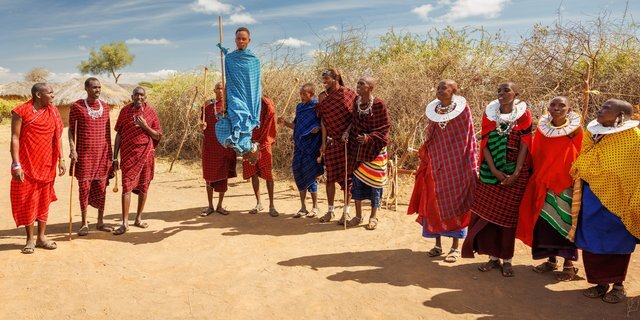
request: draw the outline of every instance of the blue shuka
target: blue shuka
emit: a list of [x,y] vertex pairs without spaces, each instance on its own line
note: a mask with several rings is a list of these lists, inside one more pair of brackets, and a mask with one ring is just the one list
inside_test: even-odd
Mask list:
[[315,105],[316,101],[315,99],[305,104],[299,103],[296,109],[296,115],[293,122],[294,126],[293,138],[294,140],[294,154],[292,164],[292,170],[297,187],[299,191],[306,190],[313,184],[317,177],[323,174],[324,170],[323,164],[315,161],[320,156],[321,138],[321,132],[311,133],[312,129],[320,127],[320,120],[316,114]]
[[252,144],[251,137],[253,129],[259,126],[261,106],[261,66],[258,58],[250,49],[236,50],[228,54],[226,49],[221,49],[225,54],[226,94],[226,116],[220,118],[216,125],[216,136],[221,145],[225,147],[232,147],[238,154],[243,154],[251,150]]

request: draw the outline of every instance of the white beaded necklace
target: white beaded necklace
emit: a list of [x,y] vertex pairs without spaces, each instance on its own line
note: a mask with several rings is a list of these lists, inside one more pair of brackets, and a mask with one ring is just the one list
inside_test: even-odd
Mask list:
[[356,101],[358,114],[358,115],[362,116],[364,115],[368,115],[372,116],[373,115],[372,108],[375,97],[371,96],[370,97],[369,102],[368,100],[367,108],[363,109],[360,108],[361,102],[361,98],[359,95]]
[[88,115],[94,120],[102,116],[103,114],[104,109],[102,104],[100,100],[97,100],[98,104],[100,107],[98,110],[94,110],[88,105],[87,100],[88,99],[84,99],[84,103],[87,110]]

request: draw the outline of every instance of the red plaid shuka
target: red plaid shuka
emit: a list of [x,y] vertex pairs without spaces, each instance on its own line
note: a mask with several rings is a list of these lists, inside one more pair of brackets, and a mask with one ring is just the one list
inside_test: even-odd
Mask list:
[[220,112],[222,107],[222,101],[216,101],[214,110],[214,100],[209,100],[204,110],[205,114],[205,119],[207,126],[204,132],[204,136],[202,146],[202,161],[203,177],[207,183],[216,182],[237,176],[236,171],[236,154],[234,150],[230,148],[225,148],[221,145],[216,137],[215,126],[218,120],[216,114]]
[[158,117],[153,109],[150,105],[146,104],[140,107],[134,107],[131,103],[121,110],[114,130],[120,134],[120,158],[121,156],[120,168],[122,171],[122,181],[123,193],[131,192],[138,193],[146,193],[149,184],[152,180],[154,176],[154,167],[155,163],[154,154],[154,150],[159,141],[154,140],[141,128],[135,125],[133,119],[134,115],[143,117],[151,128],[157,131],[161,134],[161,129]]
[[276,121],[275,106],[272,100],[263,96],[261,99],[262,106],[261,107],[260,123],[259,127],[253,130],[252,137],[252,141],[260,143],[260,153],[258,162],[254,165],[251,165],[247,159],[243,159],[243,178],[248,179],[257,173],[258,176],[266,180],[272,180],[272,155],[271,146],[275,141],[277,131],[276,126]]
[[87,206],[89,205],[100,210],[104,210],[106,195],[107,179],[103,179],[101,180],[84,180],[78,181],[79,197],[80,201],[81,209],[86,210]]
[[54,182],[57,172],[57,166],[59,157],[60,139],[62,134],[63,124],[58,110],[53,104],[34,112],[32,100],[12,109],[12,113],[20,117],[22,121],[19,144],[19,159],[24,175],[25,181],[21,183],[13,177],[11,182],[10,193],[13,217],[17,226],[30,225],[36,220],[46,222],[50,203],[57,200],[54,190]]
[[344,178],[345,171],[345,160],[344,145],[341,140],[342,135],[347,129],[352,120],[353,112],[353,104],[356,97],[356,93],[350,89],[345,87],[339,87],[338,89],[328,94],[317,106],[318,113],[327,132],[328,141],[326,143],[326,148],[324,158],[327,183],[341,182]]
[[[371,110],[371,114],[366,114],[360,115],[358,111],[357,100],[354,101],[352,121],[349,133],[348,147],[349,153],[349,175],[353,172],[361,162],[372,162],[380,153],[382,149],[388,144],[391,122],[386,108],[383,101],[375,97],[373,103]],[[362,134],[366,135],[362,145],[357,141],[357,137]]]
[[[103,110],[103,115],[93,119],[88,113],[84,99],[80,99],[73,104],[70,109],[69,120],[69,129],[72,133],[77,123],[76,151],[78,155],[77,162],[70,164],[75,167],[74,174],[79,183],[79,200],[82,210],[86,209],[87,203],[99,209],[103,209],[106,190],[106,181],[110,172],[112,161],[112,150],[110,128],[109,106],[104,102],[97,100],[88,100],[86,101],[90,108],[94,110],[98,110],[102,104]],[[94,180],[103,182],[93,183]],[[105,188],[98,187],[104,184]],[[80,183],[83,181],[88,183]]]
[[[518,119],[512,131],[509,135],[507,141],[507,162],[517,162],[521,140],[528,146],[528,154],[522,167],[521,172],[518,178],[512,185],[508,186],[500,184],[487,184],[477,179],[476,189],[474,195],[474,199],[471,210],[483,219],[502,227],[511,228],[515,228],[517,224],[520,204],[524,194],[531,171],[531,157],[530,153],[532,138],[532,119],[530,111],[526,110],[524,114]],[[482,124],[482,139],[480,152],[480,160],[482,161],[482,150],[486,145],[489,133],[496,129],[496,124],[483,115]]]
[[477,151],[473,123],[469,106],[467,105],[461,114],[448,122],[443,130],[436,122],[430,122],[426,133],[427,139],[420,150],[420,164],[416,174],[415,184],[408,208],[408,214],[418,213],[417,222],[422,224],[425,219],[427,224],[425,229],[430,233],[440,233],[460,230],[468,225],[470,216],[470,210],[477,177]]

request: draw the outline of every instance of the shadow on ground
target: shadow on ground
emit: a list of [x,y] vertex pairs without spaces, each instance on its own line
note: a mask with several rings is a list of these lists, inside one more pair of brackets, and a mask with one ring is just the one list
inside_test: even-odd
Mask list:
[[[400,287],[415,286],[428,290],[433,289],[446,290],[447,292],[435,294],[431,299],[424,301],[424,306],[443,310],[454,315],[474,315],[485,319],[624,319],[627,315],[627,304],[609,305],[598,299],[592,300],[582,296],[581,290],[589,285],[584,281],[579,282],[579,289],[567,291],[554,291],[547,287],[556,281],[552,274],[539,275],[533,272],[530,266],[514,265],[516,277],[512,278],[504,278],[498,269],[482,274],[477,268],[481,263],[465,264],[440,265],[439,259],[428,258],[424,252],[417,252],[407,249],[354,252],[307,256],[279,262],[279,265],[292,267],[301,266],[317,271],[324,268],[335,268],[346,269],[326,277],[332,281],[353,281],[363,284],[387,284]],[[640,312],[630,313],[630,318],[640,318]],[[638,303],[637,298],[628,300],[629,303]],[[361,267],[371,267],[364,271]],[[358,267],[356,271],[347,270]],[[523,284],[535,284],[527,287]]]

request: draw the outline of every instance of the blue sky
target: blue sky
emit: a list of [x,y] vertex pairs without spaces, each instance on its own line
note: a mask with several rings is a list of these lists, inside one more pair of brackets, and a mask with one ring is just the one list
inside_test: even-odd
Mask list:
[[[483,27],[492,32],[501,31],[512,40],[524,36],[534,23],[553,23],[559,10],[564,20],[587,21],[605,10],[618,17],[622,16],[627,2],[623,0],[590,1],[572,0],[540,0],[534,1],[512,0],[349,0],[312,1],[202,0],[129,0],[93,1],[0,0],[0,83],[22,79],[24,72],[34,67],[45,67],[53,73],[52,80],[63,80],[76,75],[79,62],[87,58],[89,50],[116,40],[126,41],[136,57],[132,65],[123,70],[121,82],[130,83],[162,77],[173,71],[187,71],[210,62],[218,63],[218,51],[214,47],[218,40],[217,18],[223,16],[225,46],[232,47],[234,29],[243,24],[252,30],[252,46],[259,53],[265,54],[271,46],[281,45],[306,54],[318,49],[319,37],[330,37],[338,34],[342,26],[365,26],[371,42],[390,29],[424,34],[431,28],[445,25]],[[640,1],[633,0],[628,3],[627,15],[637,19],[640,15]]]

